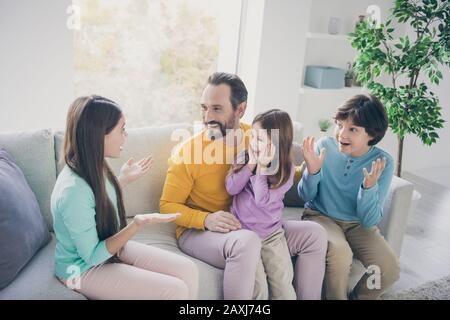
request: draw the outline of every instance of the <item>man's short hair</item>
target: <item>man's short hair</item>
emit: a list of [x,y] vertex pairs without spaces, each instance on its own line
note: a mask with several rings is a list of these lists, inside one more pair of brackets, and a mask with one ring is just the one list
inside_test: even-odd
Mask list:
[[238,105],[242,103],[247,101],[248,93],[246,88],[243,82],[237,75],[221,72],[216,72],[209,76],[208,80],[208,84],[217,86],[221,84],[226,84],[230,87],[231,91],[231,95],[230,100],[234,110],[238,107]]

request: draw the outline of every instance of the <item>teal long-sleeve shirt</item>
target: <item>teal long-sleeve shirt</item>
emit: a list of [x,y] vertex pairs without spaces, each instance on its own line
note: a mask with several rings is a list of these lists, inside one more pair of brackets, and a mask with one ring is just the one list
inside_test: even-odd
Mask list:
[[[317,210],[334,219],[348,221],[358,221],[366,229],[379,223],[383,215],[383,207],[392,179],[394,168],[394,161],[388,153],[378,147],[372,146],[366,154],[356,157],[349,156],[340,152],[335,138],[325,137],[317,141],[315,149],[317,155],[322,147],[326,149],[326,155],[321,169],[316,175],[310,175],[306,169],[298,185],[298,192],[305,202],[305,207]],[[370,173],[373,160],[378,158],[386,158],[386,165],[377,183],[369,189],[363,189],[364,176],[363,171],[364,166]]]
[[[92,190],[86,181],[79,176],[66,165],[59,175],[54,188],[51,198],[51,208],[53,219],[53,225],[56,238],[55,261],[55,273],[57,277],[66,279],[78,272],[83,273],[94,266],[103,263],[112,256],[107,249],[105,240],[100,242],[96,228],[95,213],[95,198]],[[116,212],[115,216],[118,220],[117,199],[115,190],[112,184],[106,178],[106,185],[107,193],[113,204]]]

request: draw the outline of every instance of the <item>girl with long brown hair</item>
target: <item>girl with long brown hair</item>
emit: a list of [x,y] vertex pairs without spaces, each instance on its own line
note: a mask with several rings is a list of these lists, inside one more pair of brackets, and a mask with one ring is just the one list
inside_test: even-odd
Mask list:
[[266,299],[270,293],[270,299],[296,299],[297,297],[307,299],[320,299],[321,285],[323,277],[324,255],[320,257],[304,257],[305,261],[309,260],[308,264],[317,266],[314,270],[302,269],[297,273],[302,286],[296,285],[296,291],[293,286],[293,269],[290,254],[284,232],[282,217],[284,195],[292,187],[295,170],[292,154],[293,130],[293,125],[288,113],[278,109],[272,109],[256,116],[252,124],[249,147],[245,154],[240,156],[230,170],[230,174],[226,177],[226,188],[229,194],[233,196],[233,202],[230,210],[239,220],[243,228],[256,232],[261,239],[261,259],[258,266],[255,287],[255,292],[262,292],[261,296],[255,296],[256,299]]
[[132,158],[123,165],[118,178],[113,174],[104,157],[119,158],[127,134],[125,128],[125,119],[119,106],[111,100],[98,96],[79,97],[73,102],[68,111],[64,145],[64,157],[66,165],[59,175],[51,197],[51,206],[57,243],[55,255],[55,275],[66,285],[92,299],[196,299],[198,289],[198,271],[196,266],[191,260],[167,251],[130,240],[143,225],[170,222],[177,218],[180,214],[162,214],[156,213],[136,215],[127,226],[122,194],[122,188],[146,174],[154,163],[150,156],[137,162]]

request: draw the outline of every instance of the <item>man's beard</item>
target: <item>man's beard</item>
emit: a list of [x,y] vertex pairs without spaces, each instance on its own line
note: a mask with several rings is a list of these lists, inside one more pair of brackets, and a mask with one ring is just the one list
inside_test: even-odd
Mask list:
[[[215,121],[211,121],[203,124],[205,125],[207,130],[206,130],[208,137],[212,140],[220,139],[225,137],[227,133],[227,130],[234,129],[234,126],[231,124],[234,124],[234,119],[228,119],[230,120],[223,124],[222,123]],[[213,129],[209,128],[208,129],[208,125],[217,125],[218,127]]]

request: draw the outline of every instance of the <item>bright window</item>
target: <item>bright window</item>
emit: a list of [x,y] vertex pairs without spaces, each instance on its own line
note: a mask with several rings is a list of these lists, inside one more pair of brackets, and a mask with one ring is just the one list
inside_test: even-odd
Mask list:
[[75,95],[100,94],[115,101],[124,108],[128,127],[136,127],[181,122],[192,122],[200,119],[199,100],[209,74],[216,71],[236,72],[236,60],[238,49],[239,28],[241,9],[241,0],[98,0],[74,0],[74,5],[78,6],[80,14],[80,28],[74,31]]

